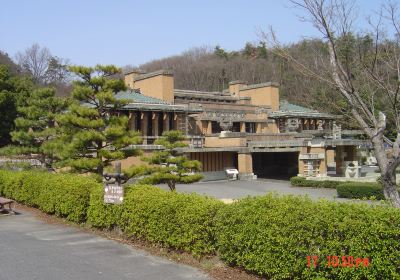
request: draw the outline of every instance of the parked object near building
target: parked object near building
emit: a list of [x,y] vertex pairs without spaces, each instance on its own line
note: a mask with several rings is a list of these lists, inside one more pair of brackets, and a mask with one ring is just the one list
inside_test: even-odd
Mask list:
[[[112,113],[117,114],[124,114],[129,117],[129,129],[141,131],[143,142],[140,146],[147,154],[162,147],[152,143],[166,130],[180,130],[186,135],[188,147],[179,150],[190,158],[201,162],[203,174],[224,174],[226,169],[234,167],[238,171],[237,178],[242,179],[252,179],[256,177],[285,178],[298,175],[303,176],[320,177],[327,176],[329,166],[336,171],[336,176],[345,176],[345,161],[358,161],[356,149],[363,141],[346,137],[346,133],[335,123],[339,117],[292,104],[279,98],[279,84],[272,82],[250,85],[243,81],[234,81],[229,83],[229,88],[221,92],[207,92],[182,89],[175,89],[173,72],[161,70],[150,73],[134,71],[125,74],[125,80],[128,90],[117,94],[117,98],[129,101],[123,109]],[[123,168],[139,162],[138,158],[129,158],[122,161]]]
[[225,171],[228,178],[236,180],[238,176],[239,173],[237,169],[233,168],[227,168]]

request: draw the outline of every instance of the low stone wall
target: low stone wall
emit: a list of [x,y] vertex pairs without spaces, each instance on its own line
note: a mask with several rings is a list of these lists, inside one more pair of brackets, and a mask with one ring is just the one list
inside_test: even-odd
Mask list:
[[210,172],[202,172],[201,174],[204,176],[202,180],[200,181],[209,181],[224,180],[228,179],[226,175],[225,171],[212,171]]

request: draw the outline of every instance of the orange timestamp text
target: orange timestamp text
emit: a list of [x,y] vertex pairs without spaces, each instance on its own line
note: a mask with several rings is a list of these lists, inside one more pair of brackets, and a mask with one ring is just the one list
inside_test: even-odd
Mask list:
[[[341,267],[346,268],[344,267],[355,268],[367,267],[371,264],[368,258],[358,258],[360,257],[355,258],[352,256],[339,256],[330,255],[326,256],[326,261],[325,266],[329,268],[330,267],[336,268]],[[307,258],[307,267],[310,268],[316,268],[319,264],[318,256],[314,255],[312,256],[308,255]]]

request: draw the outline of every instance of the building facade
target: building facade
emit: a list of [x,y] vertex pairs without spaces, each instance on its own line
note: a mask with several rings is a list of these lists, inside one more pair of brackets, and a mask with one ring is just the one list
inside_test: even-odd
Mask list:
[[[298,175],[303,176],[326,176],[329,171],[337,175],[344,174],[344,167],[349,163],[357,163],[357,147],[362,141],[346,137],[346,132],[336,125],[337,116],[323,113],[280,100],[279,85],[273,82],[249,85],[243,81],[234,81],[229,84],[229,88],[222,92],[209,92],[175,89],[173,72],[162,70],[150,73],[134,71],[125,74],[125,80],[128,90],[117,94],[117,98],[128,100],[128,104],[118,113],[129,116],[129,128],[141,132],[143,139],[142,149],[149,153],[162,147],[153,144],[155,139],[167,130],[180,130],[187,136],[188,146],[182,150],[189,158],[199,160],[202,164],[203,171],[206,176],[224,176],[224,171],[228,168],[237,168],[241,179],[248,179],[256,177],[287,178]],[[137,163],[137,159],[130,158],[122,162],[125,166]]]

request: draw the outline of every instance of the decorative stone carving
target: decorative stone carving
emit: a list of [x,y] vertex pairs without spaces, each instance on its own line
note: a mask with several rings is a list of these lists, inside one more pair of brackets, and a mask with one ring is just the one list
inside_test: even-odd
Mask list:
[[324,120],[318,120],[317,123],[317,129],[319,130],[323,130],[323,126],[325,122]]
[[359,178],[360,176],[360,171],[361,167],[358,165],[358,161],[346,161],[344,162],[345,166],[345,177],[348,178]]
[[205,117],[217,120],[221,120],[238,121],[243,120],[245,117],[245,113],[235,112],[225,112],[211,111],[207,111],[209,112],[205,112]]
[[341,126],[336,125],[336,123],[334,120],[332,129],[333,139],[341,139]]
[[298,118],[290,118],[286,120],[286,131],[290,132],[294,132],[298,130],[299,129],[300,121]]
[[219,123],[221,128],[222,128],[223,131],[231,131],[233,125],[232,121],[228,120],[221,120]]
[[269,112],[271,110],[269,110],[265,108],[264,108],[260,107],[262,108],[257,108],[255,111],[256,114],[265,114]]

